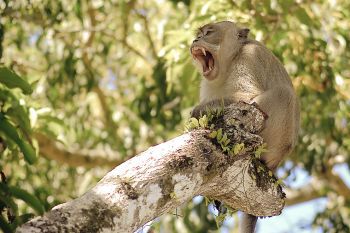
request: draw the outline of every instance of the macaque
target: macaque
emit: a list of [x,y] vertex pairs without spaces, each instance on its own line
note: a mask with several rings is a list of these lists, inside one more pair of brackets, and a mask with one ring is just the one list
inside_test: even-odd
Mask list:
[[[194,40],[190,49],[194,63],[203,76],[200,89],[200,104],[193,109],[192,116],[198,118],[208,108],[217,108],[221,106],[241,101],[248,103],[255,103],[267,116],[264,129],[260,134],[266,143],[268,151],[263,154],[261,158],[271,171],[275,171],[280,162],[291,152],[297,141],[299,126],[299,104],[289,76],[281,62],[265,46],[258,42],[248,38],[249,29],[245,28],[241,28],[232,22],[226,21],[208,24],[199,28],[196,39]],[[241,226],[241,233],[254,233],[257,217],[245,213],[243,219]]]

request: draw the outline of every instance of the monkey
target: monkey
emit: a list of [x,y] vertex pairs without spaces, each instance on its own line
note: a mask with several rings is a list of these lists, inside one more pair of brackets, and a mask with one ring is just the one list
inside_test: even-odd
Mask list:
[[[283,65],[275,55],[261,43],[248,37],[249,29],[240,27],[229,20],[205,25],[199,28],[190,48],[193,61],[202,76],[200,87],[200,103],[192,111],[191,116],[199,118],[206,109],[216,108],[240,101],[256,105],[267,117],[264,128],[260,134],[267,145],[267,152],[262,154],[261,159],[273,173],[282,160],[289,155],[296,144],[298,135],[300,116],[299,103],[290,78]],[[240,228],[242,233],[254,233],[257,217],[244,213]]]

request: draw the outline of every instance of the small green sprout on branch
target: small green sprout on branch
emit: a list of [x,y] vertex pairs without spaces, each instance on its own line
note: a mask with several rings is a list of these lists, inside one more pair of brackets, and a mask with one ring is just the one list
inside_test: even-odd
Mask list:
[[[245,147],[244,143],[240,143],[236,144],[232,143],[229,135],[220,127],[218,127],[220,121],[221,121],[224,114],[224,110],[223,106],[217,109],[210,109],[206,106],[206,114],[202,115],[199,119],[191,117],[185,125],[185,131],[189,132],[196,129],[203,129],[210,130],[208,137],[213,140],[213,143],[220,146],[223,152],[230,155],[237,155],[245,151]],[[236,121],[235,119],[230,119],[229,124],[234,125]]]
[[258,147],[254,153],[255,157],[255,158],[260,159],[262,154],[263,153],[268,151],[267,149],[267,145],[268,144],[264,143],[262,145]]
[[[227,216],[231,216],[239,210],[236,210],[224,205],[216,200],[206,197],[204,197],[205,205],[208,207],[210,205],[214,206],[218,211],[218,213],[215,217],[215,220],[218,230],[226,218]],[[219,203],[220,207],[217,206]]]

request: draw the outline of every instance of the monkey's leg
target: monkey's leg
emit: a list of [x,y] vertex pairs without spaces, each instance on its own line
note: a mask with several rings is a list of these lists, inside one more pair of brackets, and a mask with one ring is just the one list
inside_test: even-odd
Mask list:
[[[275,171],[277,167],[284,157],[289,154],[295,143],[297,128],[296,130],[298,119],[298,106],[292,89],[288,87],[277,87],[262,93],[251,101],[256,103],[260,109],[268,115],[268,117],[265,123],[265,127],[261,134],[267,144],[268,151],[261,156],[270,170]],[[241,222],[241,233],[254,233],[255,226],[257,222],[257,217],[255,216],[244,213]]]
[[293,90],[289,87],[280,86],[269,90],[254,98],[253,101],[256,102],[260,109],[268,115],[267,121],[266,119],[264,130],[260,133],[267,145],[268,152],[262,154],[262,159],[270,169],[274,171],[285,156],[289,154],[294,146],[296,140],[298,115],[297,112],[297,104]]

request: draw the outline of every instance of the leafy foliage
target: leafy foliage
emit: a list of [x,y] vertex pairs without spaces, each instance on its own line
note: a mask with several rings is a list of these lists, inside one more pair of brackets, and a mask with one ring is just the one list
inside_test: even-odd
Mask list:
[[[37,158],[36,152],[30,142],[30,138],[31,128],[28,116],[28,110],[21,103],[21,93],[14,91],[12,91],[8,88],[18,88],[26,94],[30,94],[32,91],[31,86],[23,79],[6,67],[0,66],[0,137],[0,151],[3,156],[9,155],[14,159],[24,159],[26,163],[33,164],[36,162]],[[16,227],[35,215],[29,212],[23,214],[19,214],[18,207],[15,200],[22,200],[27,205],[36,211],[37,214],[44,214],[44,208],[42,204],[36,196],[21,188],[9,185],[5,174],[1,168],[0,197],[0,212],[7,214],[7,219],[1,214],[0,227],[4,232],[12,232]],[[13,124],[16,123],[17,127]]]
[[[3,231],[10,232],[19,224],[59,203],[82,194],[108,170],[104,167],[81,166],[77,168],[68,165],[83,153],[91,160],[97,154],[102,154],[118,162],[130,157],[147,148],[181,133],[183,121],[188,118],[190,109],[198,102],[199,76],[193,67],[188,51],[195,28],[208,22],[231,19],[251,28],[251,37],[263,42],[285,64],[299,96],[302,109],[301,130],[298,145],[290,159],[292,165],[284,168],[288,181],[296,167],[302,168],[317,180],[327,180],[325,190],[320,190],[318,195],[327,197],[328,204],[325,210],[317,216],[314,226],[326,232],[331,228],[346,232],[350,217],[346,214],[350,208],[346,187],[334,181],[330,175],[338,162],[348,166],[350,162],[350,123],[350,78],[349,57],[350,2],[343,0],[336,1],[244,0],[181,1],[169,0],[104,0],[16,1],[2,0],[0,4],[0,129],[0,168],[2,176],[0,190],[0,225]],[[200,232],[217,229],[215,222],[204,203],[191,204],[183,210],[183,218],[165,216],[158,225],[160,229],[170,229],[169,232]],[[59,151],[70,156],[57,159],[53,156]],[[342,208],[333,208],[343,198]],[[215,137],[219,136],[225,146],[224,136],[217,132]],[[42,134],[49,140],[42,141]],[[197,124],[206,124],[203,120]]]

